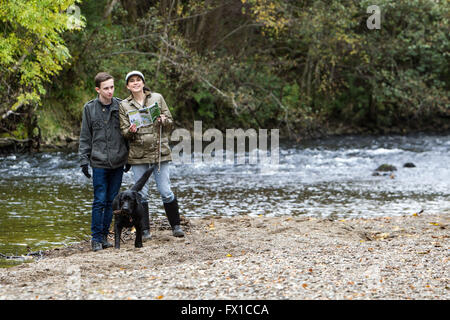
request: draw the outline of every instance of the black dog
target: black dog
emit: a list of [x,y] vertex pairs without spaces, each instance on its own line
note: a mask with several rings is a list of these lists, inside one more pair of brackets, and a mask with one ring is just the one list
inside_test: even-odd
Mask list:
[[120,249],[120,238],[123,227],[127,227],[128,228],[134,226],[136,230],[135,247],[140,249],[142,246],[142,221],[145,211],[142,205],[142,198],[139,192],[141,190],[152,173],[153,169],[151,167],[143,174],[133,187],[117,194],[112,204],[114,215],[115,248]]

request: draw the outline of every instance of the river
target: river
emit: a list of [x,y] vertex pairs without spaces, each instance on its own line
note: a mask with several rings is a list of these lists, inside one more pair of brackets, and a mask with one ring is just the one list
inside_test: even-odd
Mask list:
[[[359,217],[410,215],[423,210],[425,214],[437,213],[450,214],[450,134],[416,134],[405,136],[334,137],[294,144],[280,143],[279,164],[253,164],[207,163],[173,164],[171,170],[172,187],[179,200],[182,214],[188,217],[211,215],[233,216],[238,215],[258,216],[303,215],[336,219]],[[0,253],[8,255],[24,255],[28,250],[37,251],[76,242],[89,236],[92,195],[92,183],[79,170],[77,153],[55,152],[53,153],[22,154],[3,156],[0,160]],[[151,177],[153,186],[150,210],[153,214],[162,215],[164,211]],[[394,165],[397,169],[393,174],[374,176],[374,170],[383,163]],[[132,171],[124,175],[123,188],[132,185]],[[409,161],[416,166],[412,168],[402,167]]]

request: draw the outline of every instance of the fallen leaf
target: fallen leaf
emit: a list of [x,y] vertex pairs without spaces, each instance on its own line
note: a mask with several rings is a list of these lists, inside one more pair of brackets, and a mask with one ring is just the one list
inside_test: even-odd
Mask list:
[[440,226],[440,224],[435,222],[430,222],[430,224],[436,226]]
[[225,255],[228,257],[232,257],[232,255],[230,254]]
[[447,235],[437,236],[432,235],[431,237],[435,239],[439,239],[450,238],[450,236]]
[[306,289],[308,285],[305,283],[303,283],[302,286],[305,290]]
[[160,299],[159,300],[163,298],[163,295],[160,295],[156,297],[156,299]]

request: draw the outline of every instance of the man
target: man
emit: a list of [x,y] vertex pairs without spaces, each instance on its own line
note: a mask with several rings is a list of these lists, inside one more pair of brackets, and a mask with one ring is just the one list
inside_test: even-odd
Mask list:
[[[83,174],[88,178],[92,178],[89,173],[88,164],[92,167],[94,198],[92,208],[92,216],[91,227],[92,239],[91,243],[93,252],[113,246],[107,241],[107,237],[112,219],[112,201],[118,193],[122,182],[122,178],[128,155],[128,146],[120,131],[119,114],[119,100],[113,97],[114,89],[114,78],[106,72],[99,72],[95,78],[95,89],[98,94],[97,98],[86,103],[83,110],[79,149],[80,163]],[[129,170],[129,166],[126,166],[125,172]]]

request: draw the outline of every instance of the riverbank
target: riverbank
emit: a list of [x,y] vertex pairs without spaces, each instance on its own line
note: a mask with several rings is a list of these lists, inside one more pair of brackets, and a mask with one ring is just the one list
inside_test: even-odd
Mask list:
[[144,248],[133,248],[133,234],[127,236],[120,250],[110,249],[94,252],[89,251],[89,242],[46,252],[41,260],[6,269],[0,269],[0,299],[246,299],[450,299],[449,268],[449,214],[431,215],[424,214],[393,217],[365,218],[336,220],[307,217],[249,217],[245,216],[192,218],[184,221],[186,238],[174,238],[164,224],[157,221],[152,226],[153,239],[144,243]]

